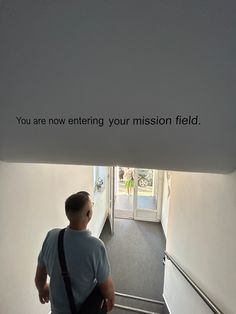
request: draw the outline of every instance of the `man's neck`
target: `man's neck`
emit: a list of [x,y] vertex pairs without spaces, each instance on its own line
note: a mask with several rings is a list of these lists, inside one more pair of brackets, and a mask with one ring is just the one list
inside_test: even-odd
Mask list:
[[70,223],[69,226],[70,229],[74,230],[83,231],[81,230],[86,230],[87,228],[87,224],[81,223]]

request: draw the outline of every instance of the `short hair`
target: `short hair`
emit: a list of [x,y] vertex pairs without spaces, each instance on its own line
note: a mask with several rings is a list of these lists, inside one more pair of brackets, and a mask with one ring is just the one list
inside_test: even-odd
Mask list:
[[90,195],[88,192],[84,191],[80,191],[68,197],[65,202],[65,209],[66,213],[77,213],[81,212],[83,208],[90,199]]

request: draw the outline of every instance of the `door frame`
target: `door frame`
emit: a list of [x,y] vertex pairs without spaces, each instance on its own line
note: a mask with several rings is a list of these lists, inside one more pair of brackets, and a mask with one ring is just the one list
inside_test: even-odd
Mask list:
[[113,236],[114,232],[114,211],[115,193],[115,186],[114,182],[115,178],[115,167],[109,167],[108,170],[108,180],[109,184],[108,201],[108,219],[110,226],[111,233]]
[[156,209],[144,209],[138,208],[138,169],[141,169],[139,168],[134,168],[134,185],[133,202],[134,206],[133,210],[134,214],[134,220],[146,221],[155,222],[159,222],[161,219],[162,196],[163,192],[163,171],[159,170],[153,169],[153,176],[154,180],[153,187],[155,190],[154,195],[158,198],[156,201],[157,206]]
[[[115,197],[117,197],[115,190],[115,176],[116,166],[113,167],[113,178],[112,176],[113,192],[112,213],[111,217],[113,217],[113,221],[111,221],[112,227],[110,228],[114,229],[114,218],[121,218],[137,220],[155,222],[159,222],[161,219],[162,202],[163,194],[163,188],[164,170],[151,169],[154,171],[154,184],[153,188],[155,189],[154,195],[158,198],[156,202],[157,208],[152,210],[152,209],[137,209],[138,183],[138,175],[137,170],[143,168],[134,168],[134,186],[132,198],[133,198],[133,211],[115,209]],[[115,212],[122,215],[115,216]]]

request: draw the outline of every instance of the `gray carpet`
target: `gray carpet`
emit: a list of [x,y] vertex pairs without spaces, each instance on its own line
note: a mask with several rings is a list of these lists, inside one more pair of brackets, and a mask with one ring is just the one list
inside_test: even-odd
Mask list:
[[[164,266],[162,262],[165,248],[165,239],[160,223],[145,222],[123,219],[115,219],[115,232],[113,236],[110,235],[109,223],[105,224],[101,237],[106,246],[111,264],[112,274],[115,284],[116,291],[119,292],[158,300],[162,300],[163,284],[164,270]],[[126,299],[122,297],[117,297],[116,303],[131,306],[161,313],[162,306],[134,300]],[[133,313],[122,310],[115,309],[111,312],[114,314]]]

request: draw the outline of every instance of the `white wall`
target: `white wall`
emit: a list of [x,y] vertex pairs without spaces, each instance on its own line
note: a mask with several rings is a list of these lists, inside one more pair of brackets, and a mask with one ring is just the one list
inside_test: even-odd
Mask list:
[[[7,314],[23,314],[27,313],[42,314],[48,313],[48,305],[43,306],[38,301],[37,292],[34,286],[34,277],[36,265],[36,260],[44,238],[48,229],[56,227],[64,227],[68,222],[64,213],[64,202],[67,196],[80,190],[86,190],[93,194],[93,167],[89,166],[56,165],[46,164],[14,164],[0,162],[0,249],[0,262],[1,266],[0,279],[0,312]],[[93,234],[98,236],[99,226],[96,220],[99,216],[95,209],[94,216],[89,227]]]
[[96,223],[93,227],[93,232],[98,236],[100,235],[105,222],[108,215],[109,205],[109,189],[108,174],[109,168],[107,167],[100,166],[96,166],[94,170],[95,170],[94,183],[96,182],[96,179],[100,178],[102,179],[104,183],[104,187],[101,192],[99,191],[95,191],[94,194],[94,205],[93,220],[97,222]]
[[[235,206],[236,202],[236,172],[226,175],[174,172],[172,178],[170,208],[167,239],[167,250],[197,283],[221,309],[226,314],[234,314],[236,306],[235,292],[236,290],[236,252],[235,248],[236,230],[236,210]],[[205,314],[212,313],[203,303],[199,297],[179,274],[171,264],[167,262],[165,274],[164,296],[170,308],[172,314],[190,314],[188,313]]]

